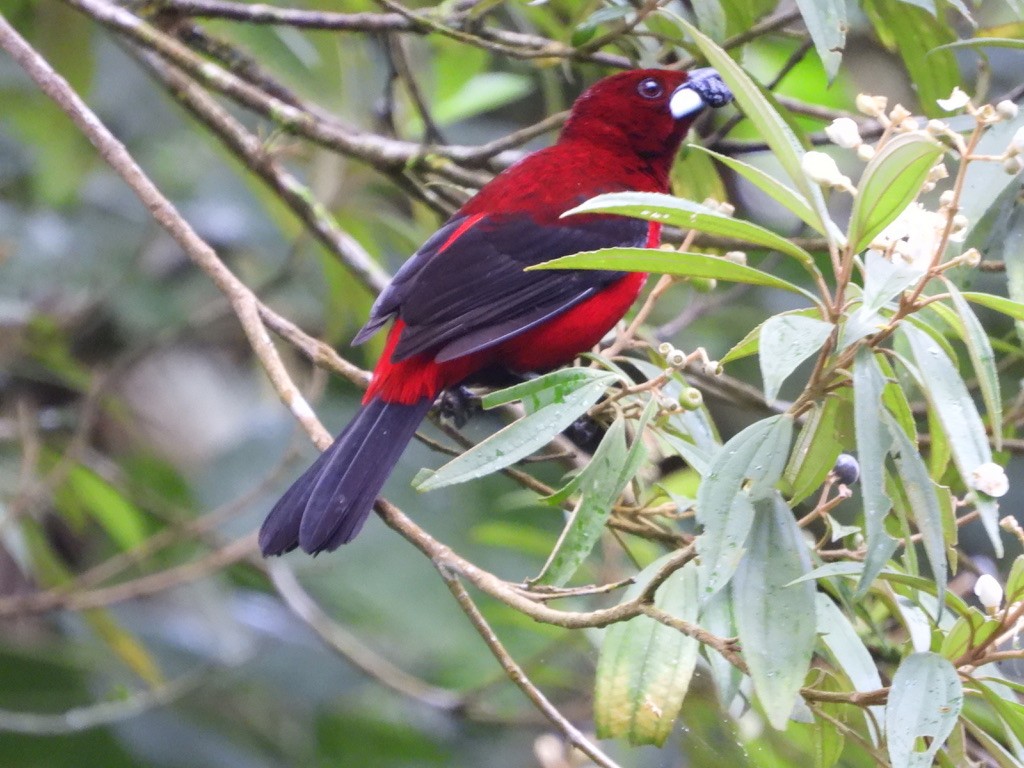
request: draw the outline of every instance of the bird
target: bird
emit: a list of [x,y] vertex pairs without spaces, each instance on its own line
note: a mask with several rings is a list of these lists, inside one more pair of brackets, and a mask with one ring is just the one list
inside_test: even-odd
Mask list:
[[556,369],[597,344],[625,314],[643,287],[647,274],[615,271],[523,271],[526,267],[574,253],[610,247],[657,247],[660,243],[660,224],[609,214],[561,215],[597,194],[627,191],[668,193],[671,165],[692,122],[706,109],[731,102],[732,93],[714,68],[685,71],[662,69],[633,69],[599,79],[576,99],[556,142],[517,161],[484,185],[405,262],[374,302],[367,322],[352,341],[357,346],[391,322],[383,350],[357,414],[332,443],[279,499],[262,524],[258,541],[264,556],[280,555],[298,547],[310,554],[331,551],[352,540],[363,526],[381,489],[424,417],[442,392],[492,370],[523,374]]

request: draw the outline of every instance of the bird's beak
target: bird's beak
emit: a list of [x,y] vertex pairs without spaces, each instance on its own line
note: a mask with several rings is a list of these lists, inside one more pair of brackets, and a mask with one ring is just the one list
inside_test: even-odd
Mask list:
[[689,71],[687,82],[676,89],[671,96],[669,104],[670,112],[675,119],[693,116],[706,107],[718,108],[732,101],[733,95],[714,68],[703,68]]

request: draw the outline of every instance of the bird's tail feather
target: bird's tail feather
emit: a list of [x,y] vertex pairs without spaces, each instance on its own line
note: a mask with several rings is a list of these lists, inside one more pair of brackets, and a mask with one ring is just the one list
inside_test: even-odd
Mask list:
[[424,398],[411,405],[385,402],[379,398],[366,403],[352,421],[302,476],[298,478],[272,509],[260,530],[259,545],[265,556],[282,554],[298,546],[310,554],[332,550],[349,541],[359,532],[387,478],[433,402],[433,398]]

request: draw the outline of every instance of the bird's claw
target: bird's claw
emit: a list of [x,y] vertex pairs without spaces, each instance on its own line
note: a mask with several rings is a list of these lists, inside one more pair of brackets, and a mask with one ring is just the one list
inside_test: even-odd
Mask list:
[[466,387],[462,385],[445,389],[439,400],[438,407],[438,416],[442,422],[461,429],[470,419],[473,415],[481,410],[481,398]]

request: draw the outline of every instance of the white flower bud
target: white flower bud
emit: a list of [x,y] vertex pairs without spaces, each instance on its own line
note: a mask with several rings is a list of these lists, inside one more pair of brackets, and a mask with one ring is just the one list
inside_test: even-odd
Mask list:
[[1009,145],[1009,150],[1014,154],[1018,154],[1024,152],[1024,126],[1017,129],[1012,138]]
[[982,574],[975,583],[974,592],[982,605],[986,608],[988,612],[993,613],[1001,607],[1003,600],[1004,593],[1002,587],[996,578],[988,574]]
[[729,251],[723,254],[723,258],[733,263],[746,266],[747,262],[747,254],[742,251],[735,250],[733,251]]
[[681,350],[673,349],[666,357],[667,362],[674,367],[681,367],[686,364],[686,355]]
[[952,207],[955,197],[953,190],[946,190],[941,193],[939,200],[940,207],[945,208]]
[[930,119],[926,125],[926,130],[933,135],[942,135],[947,131],[948,127],[943,121],[936,119]]
[[728,202],[723,201],[718,204],[718,208],[719,212],[726,216],[730,217],[734,215],[735,211],[735,206]]
[[873,96],[865,94],[858,94],[856,98],[856,106],[858,110],[867,115],[873,117],[879,117],[884,114],[887,104],[887,98],[883,96]]
[[874,146],[864,143],[863,143],[857,147],[857,155],[859,159],[865,162],[870,161],[874,156],[876,151]]
[[956,111],[966,106],[970,100],[970,96],[957,86],[953,90],[948,98],[944,99],[938,99],[937,103],[944,111]]
[[845,189],[853,189],[850,179],[839,171],[834,159],[825,153],[817,151],[810,151],[805,153],[801,161],[802,169],[809,178],[816,183],[824,186]]
[[973,489],[981,493],[994,498],[1000,498],[1009,491],[1009,481],[1002,467],[996,463],[986,462],[975,468],[971,475],[970,484]]
[[981,261],[981,253],[975,248],[970,248],[960,256],[962,263],[971,268],[977,267]]
[[900,123],[900,129],[908,132],[912,132],[917,131],[921,128],[917,120],[913,118],[907,118]]
[[974,116],[978,123],[984,125],[990,125],[1000,121],[1001,117],[992,105],[984,104],[975,111]]
[[898,125],[912,114],[908,109],[898,102],[890,112],[889,116],[893,123],[893,124]]
[[707,360],[703,366],[705,375],[712,376],[719,376],[724,372],[724,368],[720,362],[712,360]]
[[947,178],[949,175],[948,170],[944,164],[940,162],[931,168],[927,176],[927,180],[934,182]]
[[830,140],[839,147],[850,149],[855,148],[861,145],[862,141],[857,124],[853,119],[846,117],[842,117],[834,120],[829,126],[825,128],[825,133]]
[[662,342],[657,348],[659,353],[663,355],[668,355],[673,351],[673,347],[671,343],[667,342]]
[[1005,172],[1011,175],[1015,175],[1024,169],[1024,158],[1016,154],[1006,158],[1003,162],[1003,168]]
[[1018,106],[1015,102],[1008,100],[1001,100],[995,107],[997,114],[1004,119],[1014,119],[1017,115],[1019,110]]

